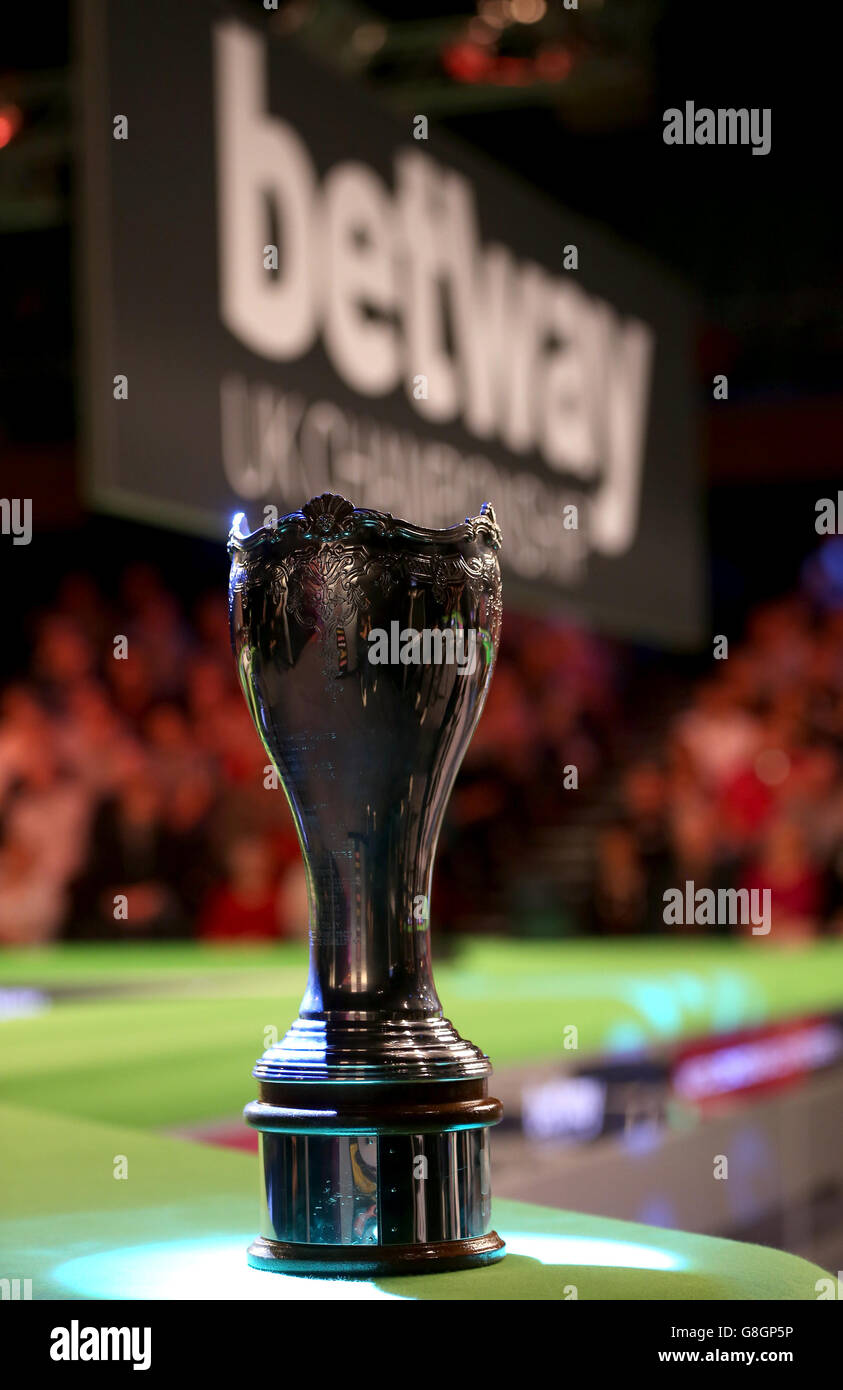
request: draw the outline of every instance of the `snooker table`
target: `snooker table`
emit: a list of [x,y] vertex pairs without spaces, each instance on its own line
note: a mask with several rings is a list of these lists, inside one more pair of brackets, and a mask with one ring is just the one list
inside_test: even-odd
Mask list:
[[[247,1269],[244,1249],[257,1230],[257,1169],[254,1154],[195,1139],[204,1127],[233,1120],[254,1092],[250,1072],[257,1055],[296,1015],[305,981],[306,948],[297,942],[256,948],[126,943],[5,951],[0,958],[0,1127],[3,1173],[0,1194],[0,1251],[4,1276],[32,1280],[32,1298],[282,1299],[307,1297],[456,1299],[815,1299],[826,1271],[809,1262],[773,1249],[511,1201],[494,1200],[494,1224],[508,1242],[508,1257],[497,1265],[454,1273],[353,1280],[301,1279]],[[577,1025],[580,1056],[612,1056],[694,1037],[843,1008],[843,942],[787,950],[766,942],[597,941],[577,943],[471,939],[435,967],[445,1013],[490,1055],[497,1069],[541,1063],[561,1055],[563,1029]]]

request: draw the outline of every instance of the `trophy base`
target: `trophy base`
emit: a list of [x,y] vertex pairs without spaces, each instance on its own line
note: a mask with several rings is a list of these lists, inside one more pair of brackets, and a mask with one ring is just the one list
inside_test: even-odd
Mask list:
[[506,1248],[492,1228],[488,1133],[502,1116],[501,1103],[487,1095],[485,1078],[460,1081],[384,1084],[284,1084],[260,1082],[260,1099],[246,1107],[245,1119],[260,1132],[261,1208],[260,1238],[249,1248],[249,1264],[255,1268],[301,1274],[350,1276],[466,1268],[501,1258]]
[[288,1243],[259,1238],[248,1248],[247,1259],[251,1268],[273,1272],[316,1277],[356,1277],[401,1275],[462,1270],[496,1262],[506,1254],[505,1244],[495,1231],[479,1237],[438,1243],[388,1246],[321,1246],[297,1243]]

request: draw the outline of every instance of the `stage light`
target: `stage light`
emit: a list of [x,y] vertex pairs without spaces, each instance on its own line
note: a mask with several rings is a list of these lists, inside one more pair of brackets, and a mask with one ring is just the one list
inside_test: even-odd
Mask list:
[[486,0],[479,7],[479,16],[489,25],[497,29],[503,29],[509,22],[508,6],[504,0]]
[[371,56],[382,48],[387,38],[386,26],[380,23],[373,22],[359,25],[353,33],[351,42],[356,52],[363,56]]
[[0,107],[0,150],[8,145],[21,128],[23,117],[20,108],[13,104],[8,104]]
[[50,1007],[50,997],[42,991],[30,988],[20,987],[0,987],[0,1021],[8,1019],[26,1017],[42,1012]]
[[472,43],[480,45],[493,44],[496,40],[497,36],[493,27],[483,18],[475,18],[470,21],[467,31],[468,40]]
[[446,70],[455,80],[467,83],[477,82],[489,77],[491,70],[490,60],[487,54],[474,43],[464,42],[451,45],[443,51],[442,62]]
[[508,0],[507,11],[509,16],[515,23],[528,24],[535,23],[542,19],[547,11],[546,0]]

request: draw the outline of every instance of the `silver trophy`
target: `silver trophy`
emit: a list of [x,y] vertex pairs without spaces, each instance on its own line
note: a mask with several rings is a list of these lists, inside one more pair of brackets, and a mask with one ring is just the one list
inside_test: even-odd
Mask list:
[[301,1274],[365,1274],[462,1268],[502,1258],[505,1245],[491,1228],[488,1129],[502,1118],[501,1103],[487,1095],[490,1060],[444,1019],[431,968],[429,913],[433,861],[446,803],[488,691],[501,626],[500,532],[490,505],[460,525],[441,530],[422,528],[327,494],[250,535],[237,519],[231,535],[230,621],[239,678],[260,738],[279,775],[295,820],[308,879],[310,972],[299,1015],[283,1039],[257,1061],[258,1098],[245,1108],[246,1121],[260,1132],[263,1203],[261,1234],[247,1252],[252,1267]]

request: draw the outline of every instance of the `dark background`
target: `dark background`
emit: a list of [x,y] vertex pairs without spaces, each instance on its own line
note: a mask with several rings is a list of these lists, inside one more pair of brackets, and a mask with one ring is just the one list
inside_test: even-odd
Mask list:
[[[503,90],[500,109],[446,110],[433,119],[583,214],[602,221],[685,277],[701,297],[704,313],[698,342],[699,392],[707,417],[701,457],[706,479],[714,628],[739,620],[749,603],[791,585],[800,559],[811,544],[814,500],[832,491],[842,413],[843,288],[836,219],[831,215],[836,179],[834,50],[822,8],[796,11],[752,2],[691,8],[681,0],[623,5],[608,0],[598,11],[584,6],[573,22],[585,22],[590,47],[646,71],[643,99],[618,111],[596,83],[590,126],[552,101],[522,93],[516,106]],[[73,173],[71,26],[67,5],[57,3],[31,10],[17,8],[0,56],[0,94],[24,110],[24,129],[1,156],[2,270],[0,277],[0,485],[5,496],[23,468],[31,479],[40,519],[58,527],[81,523],[75,450],[78,396],[72,301]],[[662,110],[689,97],[698,104],[772,107],[772,152],[761,159],[742,149],[691,148],[676,160],[661,142]],[[455,18],[459,5],[408,6],[382,2],[369,11],[401,23],[430,24],[407,60],[371,60],[365,74],[382,96],[410,105],[442,71],[440,17]],[[502,50],[522,53],[536,42],[537,24],[507,30]],[[720,370],[729,374],[730,401],[711,403],[710,377]],[[334,25],[324,57],[339,59],[346,27]],[[133,529],[106,523],[121,549],[137,544]],[[290,25],[288,5],[271,22]],[[560,25],[572,17],[554,9]],[[105,533],[95,527],[98,550]]]

